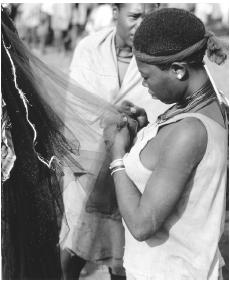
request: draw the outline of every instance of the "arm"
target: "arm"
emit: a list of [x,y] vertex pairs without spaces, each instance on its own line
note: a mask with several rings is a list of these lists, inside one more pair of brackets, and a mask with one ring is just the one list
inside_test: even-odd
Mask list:
[[[143,241],[151,237],[161,226],[166,219],[172,212],[182,193],[192,173],[202,159],[206,149],[207,141],[207,135],[206,130],[203,125],[199,120],[192,118],[187,118],[189,119],[178,122],[162,144],[160,150],[160,156],[156,167],[147,183],[144,193],[142,195],[127,175],[124,170],[113,173],[118,203],[121,214],[133,236],[139,241]],[[125,152],[124,147],[119,140],[120,136],[115,139],[115,144],[112,153],[114,159],[123,157]]]

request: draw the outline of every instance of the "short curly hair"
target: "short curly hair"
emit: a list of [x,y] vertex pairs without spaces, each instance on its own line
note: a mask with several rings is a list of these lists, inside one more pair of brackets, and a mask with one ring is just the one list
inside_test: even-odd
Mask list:
[[[190,47],[204,38],[205,32],[205,27],[201,20],[191,13],[185,10],[174,8],[164,8],[151,12],[146,16],[137,30],[134,37],[134,49],[146,54],[154,56],[167,56],[175,54]],[[206,48],[204,45],[204,48],[186,59],[187,62],[194,63],[202,63]]]

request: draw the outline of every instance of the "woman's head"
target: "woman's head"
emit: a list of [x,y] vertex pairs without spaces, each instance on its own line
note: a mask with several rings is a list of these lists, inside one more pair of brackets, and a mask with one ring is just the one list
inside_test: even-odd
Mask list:
[[[188,87],[190,79],[192,75],[199,75],[203,65],[203,58],[207,49],[210,50],[212,46],[212,58],[218,54],[219,62],[222,62],[227,58],[218,44],[214,43],[213,34],[206,32],[204,23],[193,14],[185,10],[173,8],[164,8],[153,12],[147,15],[137,30],[134,39],[134,54],[136,58],[138,67],[144,79],[144,85],[150,88],[150,91],[155,92],[156,96],[158,91],[161,92],[161,97],[165,91],[172,98],[176,91],[180,98]],[[169,101],[161,100],[168,103],[177,102],[172,100]],[[158,76],[158,81],[153,77]],[[152,78],[149,81],[149,76]]]
[[[163,56],[170,56],[178,53],[192,46],[196,43],[203,39],[205,35],[205,28],[203,23],[193,14],[185,10],[172,8],[165,8],[160,10],[153,12],[146,16],[141,25],[138,29],[135,35],[134,46],[135,50],[150,56],[154,56],[158,57]],[[204,54],[205,49],[203,45],[200,50]],[[187,58],[186,56],[186,61],[190,60],[189,59],[189,53]],[[202,62],[202,55],[201,60]]]

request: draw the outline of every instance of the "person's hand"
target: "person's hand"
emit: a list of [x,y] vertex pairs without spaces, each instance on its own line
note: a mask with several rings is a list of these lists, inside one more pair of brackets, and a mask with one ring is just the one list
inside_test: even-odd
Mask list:
[[130,131],[128,123],[128,119],[124,117],[124,121],[119,123],[120,124],[110,124],[104,128],[103,134],[104,140],[108,151],[109,150],[110,151],[112,158],[117,158],[122,157],[129,148],[131,143]]
[[127,125],[120,129],[116,132],[113,144],[111,148],[111,154],[112,160],[115,159],[122,158],[127,151],[129,150],[131,142],[131,139],[130,132]]
[[124,113],[126,114],[137,121],[138,123],[138,130],[142,128],[148,124],[148,121],[146,111],[142,108],[135,105],[132,102],[128,101],[123,101],[118,107],[117,105],[117,110],[122,113]]

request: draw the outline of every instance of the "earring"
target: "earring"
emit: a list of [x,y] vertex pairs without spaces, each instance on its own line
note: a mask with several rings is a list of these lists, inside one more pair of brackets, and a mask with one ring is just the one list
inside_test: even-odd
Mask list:
[[179,73],[177,76],[178,79],[181,80],[183,76],[182,73]]

